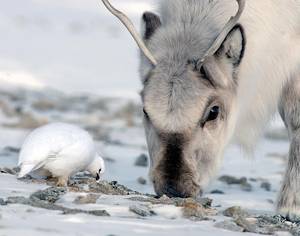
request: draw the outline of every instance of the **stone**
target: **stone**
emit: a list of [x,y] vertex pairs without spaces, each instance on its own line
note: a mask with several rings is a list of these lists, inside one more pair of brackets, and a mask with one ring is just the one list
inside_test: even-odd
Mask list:
[[8,204],[3,200],[5,199],[0,198],[0,207],[2,205],[3,206]]
[[99,197],[99,195],[93,194],[89,194],[82,196],[78,196],[74,201],[75,204],[95,204],[97,201]]
[[240,185],[242,190],[245,191],[249,192],[252,191],[252,185],[248,182],[247,178],[243,177],[241,178],[237,178],[232,176],[226,175],[219,177],[219,181],[220,181],[229,185]]
[[59,200],[62,195],[66,194],[67,191],[66,188],[56,187],[51,187],[44,190],[41,190],[34,193],[30,196],[30,199],[35,200],[37,199],[38,200],[46,201],[51,203],[55,203],[58,199]]
[[237,178],[232,176],[226,175],[222,176],[219,179],[219,181],[223,182],[229,185],[238,184],[236,185],[241,185],[247,183],[247,178],[243,177],[241,178]]
[[138,157],[137,158],[135,162],[135,166],[144,167],[148,167],[148,158],[146,154],[142,154]]
[[244,232],[244,229],[236,224],[235,222],[231,221],[221,221],[223,222],[218,222],[214,224],[214,227],[223,229],[235,232]]
[[262,182],[260,186],[263,190],[264,189],[269,192],[270,190],[271,192],[271,184],[268,182]]
[[141,177],[140,176],[137,180],[139,184],[144,185],[148,184],[147,183],[147,180],[145,178]]
[[217,190],[213,190],[209,193],[214,194],[226,194],[221,190],[219,190],[215,189]]
[[6,204],[19,204],[28,205],[30,204],[30,200],[24,197],[18,196],[14,196],[16,197],[8,197],[6,201]]
[[143,217],[147,217],[155,215],[155,214],[151,209],[150,211],[149,207],[142,205],[131,205],[130,207],[129,205],[129,210],[134,213],[138,215]]
[[242,208],[238,206],[234,206],[229,208],[228,207],[225,211],[224,209],[223,215],[225,216],[234,218],[245,217],[249,216],[249,213],[242,209]]

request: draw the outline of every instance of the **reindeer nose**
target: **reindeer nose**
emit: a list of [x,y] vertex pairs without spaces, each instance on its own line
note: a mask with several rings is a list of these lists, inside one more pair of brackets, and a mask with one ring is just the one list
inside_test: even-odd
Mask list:
[[169,184],[166,184],[164,188],[163,189],[163,193],[165,194],[169,197],[181,198],[185,198],[189,197],[185,194],[179,191],[173,186]]

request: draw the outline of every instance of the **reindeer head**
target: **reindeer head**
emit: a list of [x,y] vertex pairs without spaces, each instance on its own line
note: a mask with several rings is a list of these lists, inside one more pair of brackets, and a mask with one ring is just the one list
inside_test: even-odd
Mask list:
[[[143,15],[144,27],[144,40],[140,39],[127,18],[111,6],[108,2],[103,0],[107,7],[124,23],[135,38],[144,54],[141,60],[141,74],[144,87],[141,94],[143,103],[144,119],[144,124],[151,161],[150,173],[156,193],[160,195],[165,194],[172,197],[193,197],[201,193],[203,189],[217,169],[225,146],[230,138],[235,121],[235,110],[236,90],[238,82],[236,74],[243,56],[245,45],[245,37],[241,26],[237,24],[245,5],[245,1],[238,1],[239,9],[236,16],[232,17],[221,32],[210,32],[212,29],[194,23],[186,24],[181,28],[164,25],[159,16],[148,12]],[[196,29],[200,32],[190,32]]]

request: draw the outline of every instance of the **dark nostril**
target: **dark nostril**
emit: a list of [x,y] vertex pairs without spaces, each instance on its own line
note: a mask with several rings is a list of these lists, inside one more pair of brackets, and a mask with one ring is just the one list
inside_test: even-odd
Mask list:
[[171,185],[166,185],[164,188],[164,193],[169,197],[184,198],[186,197],[185,194],[182,193],[178,191]]

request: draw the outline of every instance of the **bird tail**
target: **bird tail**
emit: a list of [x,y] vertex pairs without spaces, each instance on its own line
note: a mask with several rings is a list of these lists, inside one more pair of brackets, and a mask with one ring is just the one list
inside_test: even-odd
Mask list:
[[18,178],[22,178],[28,174],[33,170],[34,170],[34,169],[36,165],[32,164],[23,164],[22,166],[21,164],[21,169],[18,175]]

